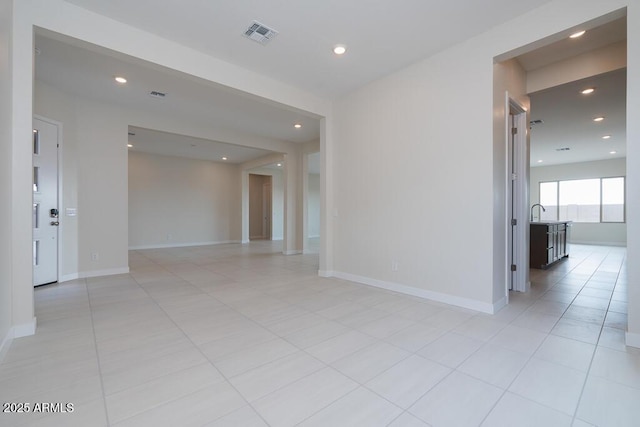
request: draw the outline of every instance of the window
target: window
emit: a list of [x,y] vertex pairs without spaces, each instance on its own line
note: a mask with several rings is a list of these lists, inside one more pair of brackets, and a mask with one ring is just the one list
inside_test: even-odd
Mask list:
[[545,207],[546,212],[541,211],[540,220],[565,220],[586,223],[613,222],[625,222],[625,177],[613,177],[611,178],[602,178],[544,182],[540,182],[540,203]]

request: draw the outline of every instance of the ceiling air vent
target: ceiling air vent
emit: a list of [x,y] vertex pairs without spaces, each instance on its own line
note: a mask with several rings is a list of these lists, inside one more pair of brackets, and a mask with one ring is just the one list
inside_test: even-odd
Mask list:
[[152,97],[160,99],[164,99],[166,95],[168,94],[157,91],[152,91],[148,94]]
[[275,37],[278,33],[277,31],[266,26],[254,20],[253,22],[244,33],[244,36],[263,45],[267,44],[271,39]]
[[560,148],[556,148],[556,151],[560,152],[561,151],[568,151],[571,149],[568,147],[564,147]]
[[537,120],[531,120],[530,122],[530,126],[532,127],[536,125],[539,125],[544,123],[543,120],[539,119],[535,119]]

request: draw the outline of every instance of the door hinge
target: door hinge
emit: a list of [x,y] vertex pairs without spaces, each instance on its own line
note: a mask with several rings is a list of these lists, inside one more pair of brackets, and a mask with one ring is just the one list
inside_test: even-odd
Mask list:
[[511,129],[512,136],[513,135],[514,135],[518,133],[518,128],[515,128],[515,127]]
[[512,226],[516,226],[517,224],[517,219],[511,219],[511,224]]
[[512,272],[517,271],[517,266],[514,264],[511,265],[511,270]]
[[511,180],[513,181],[517,180],[517,175],[516,173],[512,173],[511,176]]

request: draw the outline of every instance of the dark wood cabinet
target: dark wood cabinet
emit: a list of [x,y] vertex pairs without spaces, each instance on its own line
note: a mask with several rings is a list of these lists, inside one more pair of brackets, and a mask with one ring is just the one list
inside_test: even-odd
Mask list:
[[568,238],[571,221],[565,222],[542,222],[530,224],[530,268],[546,269],[557,262],[569,256],[569,251]]

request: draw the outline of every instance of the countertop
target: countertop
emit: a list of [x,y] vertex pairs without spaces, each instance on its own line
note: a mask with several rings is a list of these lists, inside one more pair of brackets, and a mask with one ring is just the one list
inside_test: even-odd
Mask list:
[[530,225],[548,225],[567,224],[572,223],[572,221],[554,221],[548,220],[550,221],[536,221],[530,222]]

